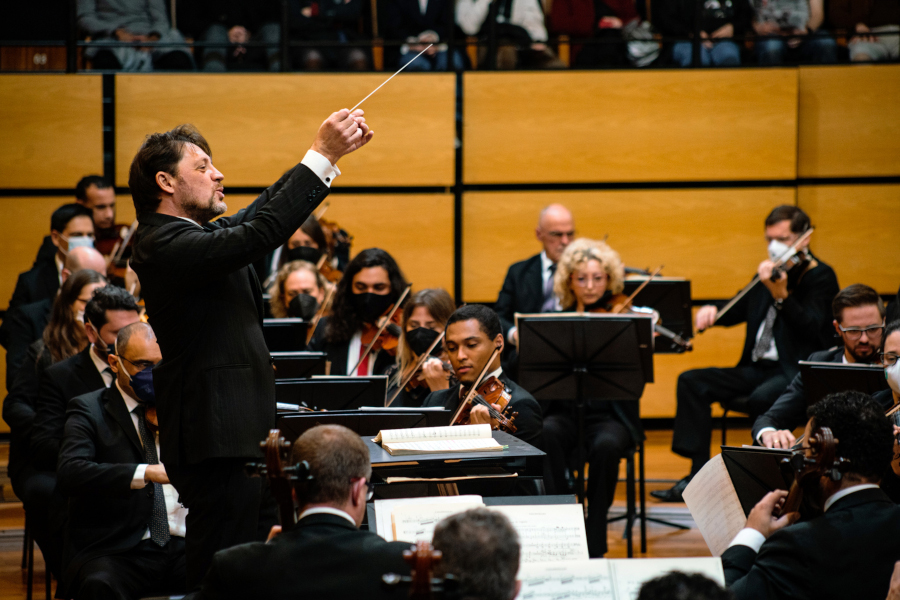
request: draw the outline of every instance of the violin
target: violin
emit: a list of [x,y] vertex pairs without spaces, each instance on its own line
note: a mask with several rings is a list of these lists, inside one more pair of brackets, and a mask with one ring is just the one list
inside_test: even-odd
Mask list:
[[118,225],[114,226],[115,234],[107,237],[98,237],[95,241],[95,247],[107,260],[107,274],[112,277],[124,280],[128,266],[127,260],[123,260],[123,256],[126,249],[130,247],[134,233],[138,225],[138,221],[136,219],[130,226]]
[[[631,308],[631,303],[636,294],[649,282],[648,278],[630,297],[623,294],[616,294],[611,296],[608,302],[591,308],[587,312],[593,313],[610,314],[619,314],[623,313],[634,312]],[[693,346],[691,340],[686,340],[678,334],[654,322],[654,332],[670,340],[684,351],[693,351]]]
[[[517,431],[514,421],[519,413],[513,413],[508,417],[504,415],[511,400],[511,390],[496,377],[490,377],[475,388],[475,394],[464,402],[450,425],[465,425],[470,423],[471,410],[475,405],[485,406],[493,420],[497,421],[498,425],[493,428],[502,430],[512,434]],[[500,405],[500,410],[495,409],[493,405]]]
[[408,598],[416,600],[435,600],[439,598],[443,598],[445,594],[449,597],[455,597],[458,584],[453,575],[448,574],[441,578],[435,578],[433,573],[435,567],[442,559],[442,551],[435,550],[428,541],[419,541],[408,550],[403,551],[403,558],[409,564],[411,571],[410,576],[402,576],[391,573],[383,575],[382,580],[388,589],[393,589],[402,583],[409,585],[409,591]]
[[818,499],[809,497],[804,498],[804,488],[815,485],[821,477],[828,476],[834,481],[838,481],[842,478],[841,467],[847,460],[836,456],[836,450],[839,440],[835,439],[829,427],[819,427],[808,437],[808,448],[796,447],[792,450],[791,457],[783,459],[782,464],[791,468],[795,475],[792,485],[782,507],[776,516],[780,516],[800,510],[801,504],[805,504],[811,512],[820,513],[824,507],[818,505]]
[[343,276],[343,272],[332,266],[331,262],[328,259],[329,257],[327,253],[323,253],[316,265],[320,274],[329,282],[335,284],[341,280]]
[[791,271],[796,267],[808,265],[811,259],[808,250],[804,249],[796,252],[787,258],[775,264],[770,277],[770,281],[774,283],[780,279],[782,275]]
[[361,355],[357,363],[349,373],[355,373],[359,366],[372,351],[386,350],[391,356],[396,356],[396,350],[398,346],[401,332],[400,324],[402,317],[400,309],[404,301],[410,292],[412,286],[408,286],[399,298],[380,319],[381,325],[376,328],[373,324],[365,324],[362,331],[361,342],[365,347],[365,351]]
[[291,442],[282,437],[279,429],[271,429],[265,441],[260,442],[260,447],[265,451],[265,463],[248,463],[245,468],[249,476],[266,476],[273,496],[277,501],[279,508],[279,514],[283,532],[292,529],[296,523],[297,508],[293,499],[292,488],[295,481],[313,480],[308,462],[303,461],[290,466],[290,458]]
[[[422,366],[412,371],[404,388],[408,392],[421,387],[427,387],[428,383],[424,379],[420,379],[422,372]],[[452,366],[449,361],[442,360],[441,365],[444,372],[449,374],[448,379],[451,383],[451,387],[456,383],[452,383],[456,376],[453,373]],[[426,354],[426,362],[428,357],[429,358]]]

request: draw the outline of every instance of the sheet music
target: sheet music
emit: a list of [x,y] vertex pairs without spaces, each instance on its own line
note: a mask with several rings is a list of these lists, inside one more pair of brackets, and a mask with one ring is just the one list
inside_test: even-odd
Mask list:
[[609,562],[603,559],[542,563],[530,563],[520,570],[521,590],[516,600],[615,600]]
[[392,512],[396,507],[409,505],[448,504],[483,504],[482,497],[477,495],[463,495],[461,496],[427,497],[378,500],[374,501],[376,533],[388,541],[394,541],[392,526]]
[[397,454],[399,450],[403,453],[428,453],[459,452],[483,450],[501,450],[504,448],[495,439],[468,439],[440,439],[429,441],[403,442],[383,442],[383,445],[388,447],[390,454]]
[[735,536],[746,525],[746,517],[721,454],[713,458],[696,474],[683,492],[683,498],[708,546],[713,556],[721,556]]
[[507,516],[519,534],[521,549],[520,563],[584,560],[589,558],[586,539],[583,508],[579,503],[565,505],[533,505],[493,506],[489,509],[500,512]]
[[481,439],[492,439],[490,424],[484,424],[468,425],[439,427],[431,427],[385,430],[381,431],[374,441],[391,443],[400,442],[412,442],[436,440]]
[[418,504],[395,507],[391,512],[392,532],[395,540],[413,543],[422,540],[431,542],[435,528],[440,521],[447,517],[472,508],[484,506],[480,500],[476,502],[461,503]]
[[725,585],[724,574],[721,559],[716,557],[699,557],[695,558],[659,558],[637,559],[619,559],[609,560],[616,600],[635,600],[644,582],[654,578],[676,570],[688,573],[698,573],[706,576],[723,586]]

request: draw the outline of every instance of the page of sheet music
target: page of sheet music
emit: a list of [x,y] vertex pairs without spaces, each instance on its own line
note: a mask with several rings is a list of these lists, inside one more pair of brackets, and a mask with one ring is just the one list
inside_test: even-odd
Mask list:
[[448,504],[473,504],[478,505],[483,504],[482,497],[477,495],[462,495],[458,496],[426,497],[375,500],[374,504],[376,523],[376,533],[388,541],[396,541],[393,535],[392,520],[392,511],[397,507],[411,505]]
[[464,503],[421,504],[398,506],[391,511],[393,536],[395,540],[413,543],[421,540],[431,541],[435,527],[443,519],[451,515],[473,508],[483,506],[481,502]]
[[482,438],[473,439],[468,438],[464,439],[443,439],[426,441],[406,442],[384,442],[389,445],[391,450],[401,450],[409,452],[435,453],[446,452],[459,452],[481,450],[501,450],[503,447],[495,440],[490,438],[486,439]]
[[649,580],[673,571],[681,571],[687,573],[697,573],[707,576],[723,586],[725,585],[723,569],[721,559],[716,557],[697,557],[695,558],[663,558],[617,559],[609,560],[615,595],[616,600],[635,600],[643,583]]
[[708,546],[713,556],[721,556],[736,535],[746,525],[746,517],[721,454],[711,459],[693,478],[683,493],[683,498]]
[[489,508],[505,514],[519,534],[521,547],[521,563],[584,560],[589,559],[585,530],[583,507],[579,504],[567,504],[565,505],[529,505],[493,506]]
[[615,600],[608,561],[603,559],[577,560],[561,562],[537,563],[528,563],[524,569],[520,569],[521,590],[516,600]]
[[441,427],[430,427],[403,429],[384,430],[379,433],[380,441],[389,443],[427,441],[433,440],[491,438],[491,428],[489,424],[477,424],[473,425],[465,425]]

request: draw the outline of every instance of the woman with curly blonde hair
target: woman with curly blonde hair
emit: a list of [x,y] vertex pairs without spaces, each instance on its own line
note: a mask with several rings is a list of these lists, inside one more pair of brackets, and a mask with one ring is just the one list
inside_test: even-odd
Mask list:
[[558,263],[554,277],[554,291],[564,311],[584,312],[599,308],[608,310],[625,298],[619,298],[624,286],[624,266],[618,254],[604,242],[582,238],[572,242],[563,253]]
[[315,265],[306,261],[298,260],[287,263],[280,268],[273,283],[269,289],[270,299],[270,307],[273,317],[278,318],[297,317],[307,319],[312,318],[324,299],[328,284]]

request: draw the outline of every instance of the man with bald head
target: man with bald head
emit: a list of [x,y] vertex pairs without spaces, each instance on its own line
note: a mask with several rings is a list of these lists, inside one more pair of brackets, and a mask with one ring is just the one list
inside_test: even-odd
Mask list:
[[558,300],[553,293],[553,276],[557,263],[563,252],[575,236],[574,218],[567,208],[559,204],[551,204],[541,211],[535,233],[537,239],[543,246],[542,252],[526,260],[513,264],[509,269],[495,305],[495,309],[501,319],[504,336],[513,348],[518,341],[518,333],[514,325],[514,313],[529,313],[552,312],[558,309]]

